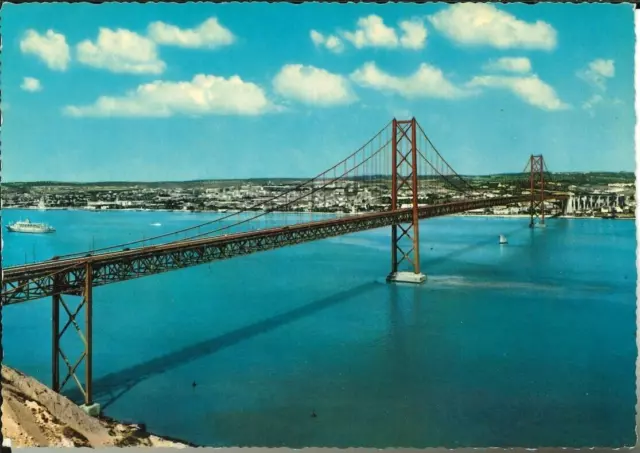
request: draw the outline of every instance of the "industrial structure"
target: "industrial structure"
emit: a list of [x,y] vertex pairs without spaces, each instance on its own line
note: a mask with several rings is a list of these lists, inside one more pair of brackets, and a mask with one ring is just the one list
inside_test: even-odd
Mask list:
[[[567,196],[544,189],[548,176],[543,156],[531,156],[526,170],[515,183],[516,192],[499,196],[486,196],[453,170],[437,150],[414,118],[406,121],[393,120],[360,149],[326,171],[260,203],[261,211],[255,211],[256,205],[243,212],[230,213],[196,226],[146,239],[58,257],[31,264],[4,268],[1,301],[4,306],[47,297],[52,297],[52,388],[59,393],[73,379],[83,395],[83,408],[90,413],[98,413],[100,409],[92,397],[92,322],[93,288],[100,286],[287,246],[383,227],[391,226],[391,266],[387,281],[419,284],[427,280],[420,266],[420,221],[428,218],[499,206],[529,204],[530,226],[545,225],[545,201],[559,202],[559,209],[565,209]],[[312,220],[290,225],[244,231],[242,226],[276,211],[287,211],[287,207],[308,197],[314,201],[333,191],[342,190],[345,196],[356,197],[362,192],[385,194],[390,186],[390,200],[381,195],[373,209],[323,220]],[[74,329],[83,343],[83,353],[74,361],[61,349],[61,337]],[[74,310],[65,299],[80,297],[80,302]],[[84,378],[76,371],[83,362]],[[66,323],[61,321],[61,310],[66,314]]]

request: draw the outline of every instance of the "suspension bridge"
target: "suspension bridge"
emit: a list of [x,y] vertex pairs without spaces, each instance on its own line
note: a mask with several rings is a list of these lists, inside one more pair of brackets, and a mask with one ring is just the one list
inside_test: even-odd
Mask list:
[[[388,281],[420,284],[427,280],[420,267],[420,220],[435,217],[501,206],[528,206],[529,226],[545,225],[545,203],[558,203],[561,210],[567,195],[546,189],[550,176],[542,155],[530,156],[524,171],[512,177],[501,177],[497,185],[500,193],[481,188],[469,178],[458,175],[442,156],[415,119],[401,121],[394,119],[364,145],[334,166],[312,178],[294,183],[262,197],[247,207],[194,226],[144,239],[56,257],[40,262],[3,268],[1,302],[5,306],[48,297],[52,297],[52,389],[58,393],[73,379],[83,396],[85,410],[92,413],[100,410],[93,400],[92,383],[92,322],[93,288],[101,286],[278,248],[384,227],[391,228],[391,260]],[[283,226],[249,229],[251,225],[275,212],[310,212],[309,220]],[[62,336],[75,330],[82,342],[82,353],[73,363],[60,346]],[[314,221],[313,212],[335,212],[334,217]],[[67,300],[74,297],[81,299],[74,309]],[[84,379],[77,371],[83,363]],[[62,325],[61,312],[66,313],[66,322]]]

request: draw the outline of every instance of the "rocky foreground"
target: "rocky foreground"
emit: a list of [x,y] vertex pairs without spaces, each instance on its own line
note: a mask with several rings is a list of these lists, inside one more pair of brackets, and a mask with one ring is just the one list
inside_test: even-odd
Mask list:
[[11,447],[105,447],[109,446],[128,447],[146,446],[153,447],[172,447],[183,448],[191,445],[162,438],[146,432],[141,426],[122,424],[105,417],[95,418],[88,415],[69,399],[56,393],[38,381],[6,366],[1,367],[2,390],[2,438],[11,439]]

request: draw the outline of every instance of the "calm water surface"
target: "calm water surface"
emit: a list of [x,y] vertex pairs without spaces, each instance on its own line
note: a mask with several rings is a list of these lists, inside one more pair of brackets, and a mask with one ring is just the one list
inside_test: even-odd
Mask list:
[[[617,446],[635,444],[635,284],[635,226],[633,221],[576,220],[554,219],[543,229],[530,231],[527,220],[447,217],[421,223],[422,266],[430,280],[421,287],[384,284],[390,266],[388,228],[263,253],[103,287],[94,291],[94,386],[97,400],[104,405],[106,414],[119,419],[145,422],[151,431],[211,446],[368,446],[372,447],[485,446]],[[5,266],[159,234],[213,219],[215,214],[49,211],[28,213],[33,221],[48,221],[59,230],[51,236],[5,234]],[[51,301],[39,300],[4,309],[5,362],[50,385]],[[4,210],[3,224],[26,217],[24,211]],[[69,335],[64,346],[70,354],[77,353],[79,344]],[[496,244],[499,233],[509,238],[507,247]]]

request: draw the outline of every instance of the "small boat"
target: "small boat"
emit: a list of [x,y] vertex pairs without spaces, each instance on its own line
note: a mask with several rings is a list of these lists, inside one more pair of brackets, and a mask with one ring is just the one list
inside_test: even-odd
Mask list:
[[507,239],[504,235],[500,235],[499,238],[499,244],[506,244],[508,243]]
[[51,233],[56,232],[54,228],[46,224],[42,223],[33,223],[28,218],[23,221],[18,221],[12,224],[6,226],[9,232],[26,233],[33,233],[38,234],[47,233]]

